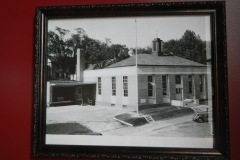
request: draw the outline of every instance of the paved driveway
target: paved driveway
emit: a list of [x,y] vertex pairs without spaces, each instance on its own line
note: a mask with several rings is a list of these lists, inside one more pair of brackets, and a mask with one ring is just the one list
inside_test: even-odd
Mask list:
[[101,132],[115,129],[125,127],[120,123],[113,119],[115,115],[127,112],[127,110],[120,108],[107,107],[97,106],[85,106],[73,105],[71,106],[53,107],[47,108],[47,124],[66,123],[79,123],[84,126],[95,132],[101,133]]
[[136,127],[132,127],[124,125],[114,120],[114,116],[123,113],[128,112],[127,110],[120,108],[107,107],[95,106],[84,106],[72,105],[74,106],[54,107],[47,108],[47,124],[66,123],[78,123],[84,126],[94,132],[101,133],[103,136],[106,135],[135,136],[160,136],[173,137],[177,136],[184,137],[213,137],[210,133],[210,128],[211,128],[209,123],[198,124],[198,123],[192,121],[192,115],[190,115],[174,118],[170,118],[162,120],[152,122],[141,126]]

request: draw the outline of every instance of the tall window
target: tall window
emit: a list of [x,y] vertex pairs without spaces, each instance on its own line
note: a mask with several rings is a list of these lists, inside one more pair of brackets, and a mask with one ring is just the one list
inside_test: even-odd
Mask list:
[[176,75],[176,84],[181,84],[181,76],[180,75]]
[[116,96],[116,77],[112,77],[112,96]]
[[203,92],[203,75],[201,75],[199,76],[200,80],[199,84],[200,83],[199,87],[200,85],[200,92]]
[[128,77],[127,76],[123,76],[123,93],[124,97],[128,97]]
[[98,77],[98,95],[101,95],[101,77]]
[[148,76],[148,96],[153,96],[153,82],[154,84],[153,80],[153,76]]
[[163,95],[167,95],[167,75],[163,75],[162,78],[162,85]]
[[192,93],[192,75],[190,75],[188,76],[189,84],[189,93]]

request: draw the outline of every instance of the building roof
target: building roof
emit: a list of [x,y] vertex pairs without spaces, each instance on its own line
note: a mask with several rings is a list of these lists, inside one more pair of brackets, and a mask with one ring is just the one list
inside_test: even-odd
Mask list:
[[52,80],[54,81],[50,81],[51,86],[72,86],[87,85],[96,84],[96,82],[82,82],[76,81],[66,80],[60,81],[62,80]]
[[[176,56],[173,55],[169,56],[160,56],[148,54],[138,54],[137,61],[138,66],[193,66],[202,67],[206,66],[206,65],[183,58]],[[135,66],[136,64],[136,56],[133,56],[131,57],[116,63],[109,66],[107,67],[110,68],[120,67],[131,66]]]

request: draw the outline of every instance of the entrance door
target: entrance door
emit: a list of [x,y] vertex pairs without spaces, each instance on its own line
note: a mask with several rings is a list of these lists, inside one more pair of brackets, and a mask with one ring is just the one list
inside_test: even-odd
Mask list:
[[163,103],[170,103],[169,93],[169,89],[167,88],[169,88],[169,84],[168,75],[162,75],[162,91],[163,99]]
[[175,86],[176,90],[176,100],[183,100],[182,97],[182,88],[183,90],[182,83],[182,79],[181,75],[176,75],[176,88]]

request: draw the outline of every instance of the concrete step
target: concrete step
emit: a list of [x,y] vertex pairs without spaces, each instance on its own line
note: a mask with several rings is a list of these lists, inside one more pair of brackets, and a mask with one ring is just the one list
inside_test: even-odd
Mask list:
[[145,116],[144,118],[146,119],[149,124],[151,122],[155,120],[151,117],[153,116]]

